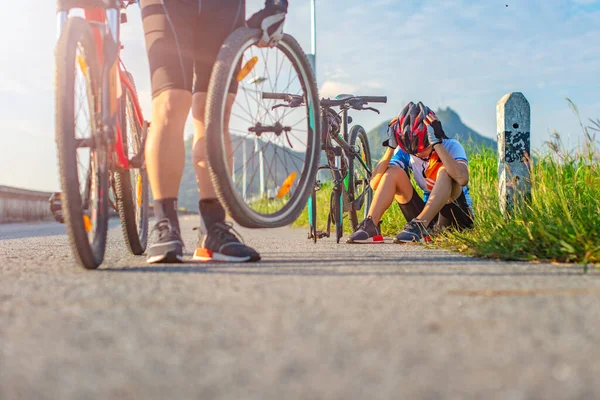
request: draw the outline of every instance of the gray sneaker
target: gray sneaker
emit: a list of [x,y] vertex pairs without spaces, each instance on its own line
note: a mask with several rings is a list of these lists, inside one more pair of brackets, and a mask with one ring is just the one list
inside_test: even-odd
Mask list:
[[346,243],[362,243],[360,244],[384,243],[384,239],[382,235],[381,237],[380,231],[373,221],[371,217],[368,217],[360,223],[356,231],[349,236]]
[[206,233],[201,232],[199,235],[199,241],[198,246],[193,256],[193,260],[204,262],[216,261],[227,262],[255,262],[260,260],[261,258],[258,252],[242,243],[235,234],[231,223],[226,222],[222,222],[213,225]]
[[148,256],[147,261],[149,263],[179,263],[183,261],[183,243],[178,230],[173,228],[169,220],[164,218],[156,223],[152,230],[153,237],[147,251]]
[[415,218],[409,222],[405,225],[403,231],[396,236],[393,241],[395,243],[408,243],[415,242],[422,243],[431,242],[431,234],[429,230],[425,225],[423,221]]

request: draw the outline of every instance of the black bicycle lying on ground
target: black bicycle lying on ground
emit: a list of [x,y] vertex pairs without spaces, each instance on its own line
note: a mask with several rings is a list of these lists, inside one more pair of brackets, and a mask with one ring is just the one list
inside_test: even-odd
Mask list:
[[[317,193],[322,187],[321,181],[317,179],[308,202],[309,238],[316,242],[318,238],[329,237],[331,233],[331,224],[335,227],[336,239],[338,243],[343,234],[343,220],[347,212],[353,230],[357,228],[359,222],[358,215],[361,210],[366,218],[372,199],[373,192],[369,184],[372,173],[372,162],[369,143],[366,133],[363,127],[359,125],[349,126],[352,122],[352,117],[348,115],[349,110],[369,110],[379,113],[378,109],[367,107],[367,103],[387,103],[387,96],[358,96],[346,94],[342,94],[333,99],[321,99],[320,103],[322,123],[321,128],[321,149],[325,157],[325,164],[319,166],[318,170],[326,169],[330,171],[332,176],[332,188],[326,231],[317,231]],[[279,93],[265,93],[261,94],[264,99],[275,99],[285,101],[287,107],[296,107],[303,104],[302,96]],[[339,112],[333,108],[339,108]]]

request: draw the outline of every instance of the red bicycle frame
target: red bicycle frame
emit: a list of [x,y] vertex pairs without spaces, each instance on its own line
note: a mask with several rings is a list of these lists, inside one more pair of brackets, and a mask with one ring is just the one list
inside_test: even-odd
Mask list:
[[[119,71],[120,84],[125,87],[125,90],[129,92],[133,107],[135,119],[139,126],[144,127],[145,122],[143,118],[141,109],[138,98],[137,98],[135,89],[126,72],[123,68],[119,67],[118,71]],[[114,145],[114,150],[116,157],[117,165],[122,168],[128,169],[133,168],[137,168],[137,166],[131,166],[130,160],[125,152],[122,139],[122,130],[118,119],[117,117],[116,132],[116,139]],[[124,101],[125,92],[123,90],[119,101]],[[143,152],[143,149],[139,150]]]
[[[139,168],[141,165],[133,165],[125,151],[123,143],[123,133],[118,112],[127,90],[132,101],[134,118],[141,128],[146,125],[135,89],[120,59],[120,51],[122,47],[120,37],[121,10],[116,8],[84,8],[84,18],[91,23],[96,44],[97,58],[102,67],[102,123],[104,132],[111,136],[115,162],[118,167],[125,169]],[[68,16],[68,10],[61,10],[58,15],[59,23],[59,33]],[[128,7],[126,2],[119,1],[114,4],[121,4],[121,9]],[[83,1],[82,4],[87,5],[90,1]]]

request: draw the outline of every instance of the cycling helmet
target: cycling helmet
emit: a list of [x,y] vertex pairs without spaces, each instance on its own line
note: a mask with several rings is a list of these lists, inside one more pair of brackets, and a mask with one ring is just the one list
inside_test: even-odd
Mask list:
[[401,148],[408,153],[413,155],[422,152],[430,145],[427,133],[427,127],[425,119],[432,111],[420,101],[417,105],[410,101],[398,116],[392,127],[395,134],[396,141]]

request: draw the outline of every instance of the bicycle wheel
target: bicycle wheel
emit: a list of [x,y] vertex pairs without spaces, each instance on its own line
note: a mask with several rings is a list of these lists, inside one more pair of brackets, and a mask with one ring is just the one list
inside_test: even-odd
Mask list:
[[336,242],[339,243],[341,238],[343,235],[343,201],[342,197],[343,195],[343,191],[339,191],[333,190],[331,194],[330,201],[330,216],[335,228],[336,234]]
[[[139,255],[143,254],[146,248],[148,236],[149,198],[149,184],[146,170],[144,165],[140,168],[123,169],[119,168],[114,174],[116,203],[126,244],[132,254]],[[125,154],[130,159],[143,152],[147,128],[139,124],[135,116],[133,97],[137,95],[132,75],[127,71],[128,77],[133,86],[133,93],[124,87],[124,95],[121,102],[120,123],[122,135],[122,141]]]
[[349,134],[350,138],[350,145],[356,147],[359,151],[358,155],[364,163],[368,169],[354,156],[349,158],[349,175],[348,192],[349,200],[352,206],[349,215],[353,231],[357,229],[360,221],[358,220],[359,212],[362,210],[361,220],[367,217],[372,200],[373,194],[371,187],[369,185],[372,169],[372,162],[368,138],[363,127],[359,125],[355,125],[351,129]]
[[63,213],[73,253],[80,264],[86,268],[91,269],[98,267],[104,258],[108,223],[108,201],[109,183],[107,153],[107,148],[103,140],[97,134],[100,130],[96,124],[96,116],[100,114],[101,105],[98,90],[100,77],[93,34],[87,22],[80,18],[73,17],[66,22],[56,48],[56,120],[55,130],[62,190]]
[[[206,115],[206,144],[211,178],[219,199],[233,219],[241,225],[250,228],[274,228],[292,223],[304,209],[314,183],[319,160],[320,142],[319,109],[318,93],[310,65],[300,46],[292,36],[285,35],[276,48],[259,48],[255,46],[259,39],[260,31],[247,28],[239,28],[228,37],[220,51],[213,69],[207,96]],[[274,107],[285,103],[281,101],[261,98],[263,92],[285,93],[301,95],[306,99],[303,104],[293,108]],[[232,104],[230,116],[225,114],[228,102]]]
[[316,219],[317,209],[317,197],[316,190],[314,187],[311,195],[308,200],[308,206],[307,213],[308,211],[309,229],[309,234],[315,244],[317,241],[317,223]]

